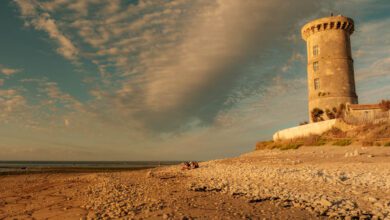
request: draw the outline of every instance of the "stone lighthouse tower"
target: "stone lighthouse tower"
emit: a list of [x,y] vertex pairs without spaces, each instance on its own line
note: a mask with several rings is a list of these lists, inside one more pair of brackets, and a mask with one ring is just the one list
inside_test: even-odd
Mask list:
[[[339,110],[341,105],[346,103],[357,104],[358,100],[355,89],[354,71],[353,62],[351,51],[350,35],[354,32],[354,24],[353,19],[339,15],[317,19],[304,25],[301,31],[302,37],[307,43],[307,62],[309,112],[310,122],[329,119],[333,115]],[[313,112],[319,112],[319,118],[313,118]]]

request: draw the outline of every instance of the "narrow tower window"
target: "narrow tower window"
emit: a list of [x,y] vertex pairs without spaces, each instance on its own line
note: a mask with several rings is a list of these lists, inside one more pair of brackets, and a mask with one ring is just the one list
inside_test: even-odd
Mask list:
[[313,63],[313,68],[314,72],[318,71],[319,69],[319,65],[318,61],[314,62]]
[[314,79],[314,86],[315,90],[319,89],[320,87],[320,85],[319,78],[315,78],[317,79]]
[[319,54],[319,49],[318,45],[314,45],[313,48],[313,56],[318,56]]

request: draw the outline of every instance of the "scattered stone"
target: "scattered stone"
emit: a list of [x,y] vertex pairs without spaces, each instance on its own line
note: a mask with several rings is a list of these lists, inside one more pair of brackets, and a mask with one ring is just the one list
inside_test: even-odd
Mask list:
[[[249,202],[254,203],[262,200],[257,198],[280,198],[277,203],[281,206],[292,206],[311,211],[323,216],[352,219],[359,219],[362,215],[362,219],[370,218],[374,210],[374,203],[377,202],[370,198],[372,204],[368,210],[363,210],[357,205],[359,201],[363,203],[369,199],[363,199],[370,197],[373,189],[380,191],[385,192],[390,188],[390,182],[385,179],[390,178],[389,173],[383,168],[379,173],[376,167],[368,168],[371,164],[358,164],[351,166],[347,166],[343,163],[337,164],[330,168],[318,167],[303,163],[299,166],[291,166],[296,159],[288,159],[273,166],[257,164],[252,165],[249,163],[242,162],[242,157],[240,163],[231,163],[207,162],[207,169],[202,169],[201,172],[192,173],[194,188],[197,186],[206,192],[205,183],[207,183],[207,190],[218,187],[223,192],[236,196],[244,196],[249,198]],[[381,210],[385,207],[389,212],[381,211],[381,215],[386,217],[390,211],[390,204],[381,202]],[[357,150],[346,152],[345,156],[355,157],[362,154]],[[261,156],[270,157],[267,154]],[[270,161],[277,161],[274,158]],[[218,183],[226,182],[222,185]]]
[[359,151],[357,150],[352,151],[354,152],[346,152],[344,156],[345,157],[355,157],[360,155]]
[[[237,197],[245,197],[249,203],[261,202],[265,199],[276,203],[283,207],[295,207],[313,212],[322,216],[341,219],[370,219],[374,216],[378,219],[389,219],[390,205],[388,190],[390,186],[390,174],[383,164],[376,165],[365,157],[361,157],[358,162],[350,160],[346,163],[341,162],[332,164],[318,165],[310,159],[304,158],[304,162],[292,156],[289,160],[279,159],[277,154],[290,155],[285,152],[271,151],[261,156],[266,157],[268,162],[251,162],[249,158],[230,159],[229,163],[218,161],[213,161],[202,163],[202,169],[185,173],[188,178],[188,190],[200,192],[219,191]],[[117,206],[116,201],[129,195],[142,196],[142,190],[137,191],[133,189],[141,186],[127,188],[123,185],[112,182],[105,182],[101,186],[91,188],[90,197],[94,199],[96,195],[111,193],[110,202],[105,197],[91,205],[91,209],[99,214],[96,216],[104,216],[102,210],[107,210],[107,204],[115,203],[109,214],[110,218],[120,218],[124,216],[136,216],[140,213],[151,212],[162,210],[165,205],[160,201],[150,199],[144,204],[132,202],[130,197],[122,204]],[[175,216],[168,214],[159,214],[159,218],[170,219],[191,219],[182,213],[175,215],[180,212],[174,211]],[[150,171],[146,174],[148,178],[154,176],[158,177],[184,175],[176,169],[176,174],[155,172],[155,175]],[[340,151],[334,158],[342,157],[345,152],[345,157],[355,157],[361,155],[358,150],[347,152]],[[204,206],[195,204],[189,199],[186,203],[190,207],[204,208]],[[230,213],[235,213],[237,218],[245,217],[244,213],[234,212],[238,210],[231,209]],[[168,184],[175,178],[167,178],[163,180]],[[360,163],[360,160],[370,161],[370,163]],[[291,166],[298,162],[300,166]],[[145,192],[145,198],[149,198]],[[359,207],[362,203],[365,206]],[[218,202],[213,205],[218,206]]]
[[368,197],[367,200],[373,203],[377,201],[378,201],[378,199],[374,197]]
[[148,171],[146,174],[146,177],[149,178],[153,177],[153,175],[152,171]]
[[332,202],[328,201],[330,200],[325,199],[321,199],[319,202],[320,205],[326,208],[330,208],[328,207],[332,206]]

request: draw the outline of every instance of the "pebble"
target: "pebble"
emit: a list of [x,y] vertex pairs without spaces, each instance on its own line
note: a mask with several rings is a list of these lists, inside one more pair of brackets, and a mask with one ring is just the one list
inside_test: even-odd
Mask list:
[[378,201],[378,199],[374,197],[368,197],[367,200],[373,203],[377,201]]
[[321,199],[320,202],[320,203],[323,207],[328,208],[332,206],[332,202],[328,201],[330,200],[325,199]]

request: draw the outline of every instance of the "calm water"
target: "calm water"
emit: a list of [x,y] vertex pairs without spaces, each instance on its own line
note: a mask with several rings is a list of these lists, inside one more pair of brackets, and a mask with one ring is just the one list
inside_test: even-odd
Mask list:
[[147,168],[151,168],[160,166],[164,166],[173,165],[181,163],[180,161],[0,161],[0,174],[10,173],[41,172],[72,172],[95,171],[101,171],[130,170]]

